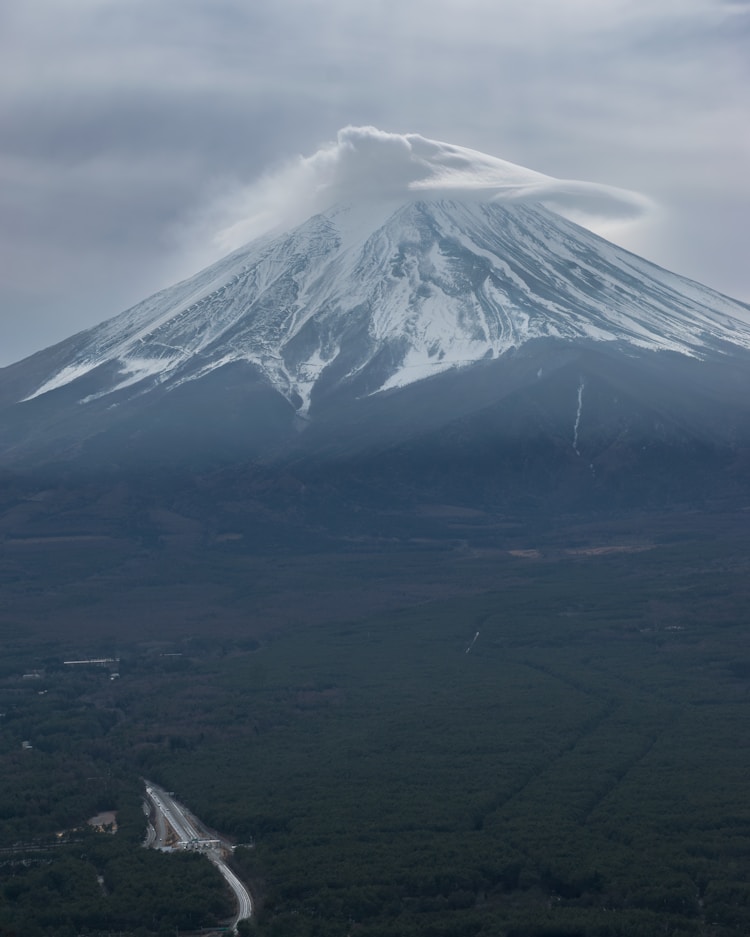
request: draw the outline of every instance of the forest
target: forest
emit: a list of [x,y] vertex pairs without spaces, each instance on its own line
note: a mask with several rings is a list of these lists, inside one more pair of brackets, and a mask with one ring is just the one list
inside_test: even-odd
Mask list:
[[[0,934],[23,937],[175,934],[220,925],[232,916],[231,897],[212,866],[200,856],[162,854],[142,848],[146,820],[140,803],[144,775],[169,788],[203,820],[235,841],[234,869],[253,891],[257,914],[240,931],[266,937],[417,935],[487,937],[650,937],[655,934],[722,937],[750,933],[750,810],[747,799],[750,686],[750,556],[741,537],[654,536],[597,546],[581,539],[562,552],[557,531],[554,550],[537,541],[524,549],[462,554],[457,564],[494,563],[494,581],[479,589],[332,620],[232,635],[137,636],[118,647],[118,678],[102,667],[72,668],[61,663],[69,655],[111,651],[91,638],[5,635],[0,670]],[[117,833],[95,832],[85,821],[101,810],[117,811]],[[309,576],[327,564],[333,582],[338,557],[310,557]],[[390,589],[382,558],[371,566]]]

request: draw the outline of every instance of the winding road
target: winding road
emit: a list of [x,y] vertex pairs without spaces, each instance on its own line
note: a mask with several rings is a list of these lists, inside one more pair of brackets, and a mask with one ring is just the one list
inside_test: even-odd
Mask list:
[[236,934],[238,921],[251,917],[253,908],[251,895],[246,887],[226,863],[224,855],[231,852],[231,845],[211,831],[185,807],[173,798],[171,794],[146,779],[145,783],[146,797],[154,822],[150,825],[146,840],[146,845],[157,849],[173,848],[194,850],[203,853],[217,868],[234,893],[237,905],[237,914],[232,923],[232,929]]

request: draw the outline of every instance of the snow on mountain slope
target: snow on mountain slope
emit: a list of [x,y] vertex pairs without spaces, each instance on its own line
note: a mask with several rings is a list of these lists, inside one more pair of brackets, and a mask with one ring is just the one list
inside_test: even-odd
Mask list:
[[428,196],[421,200],[365,199],[318,213],[291,231],[259,238],[188,280],[155,295],[104,324],[79,335],[71,359],[25,398],[30,400],[65,385],[107,363],[115,363],[118,377],[84,398],[84,402],[130,386],[138,393],[157,385],[176,387],[232,362],[249,362],[304,415],[322,389],[348,384],[360,396],[412,383],[445,370],[496,357],[532,339],[550,337],[566,340],[620,341],[647,350],[669,350],[695,357],[737,346],[750,350],[750,308],[657,267],[613,245],[539,205]]

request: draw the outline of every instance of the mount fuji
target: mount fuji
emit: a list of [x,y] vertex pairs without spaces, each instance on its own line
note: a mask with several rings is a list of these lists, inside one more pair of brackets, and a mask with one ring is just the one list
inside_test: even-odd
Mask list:
[[196,275],[145,300],[119,316],[0,371],[0,464],[16,470],[45,464],[134,468],[144,463],[215,468],[244,462],[283,467],[303,479],[369,480],[377,489],[432,492],[437,497],[519,498],[530,489],[647,492],[646,497],[702,497],[721,474],[735,493],[742,491],[750,426],[750,307],[641,259],[562,217],[539,199],[502,198],[476,187],[412,187],[407,198],[391,191],[368,192],[317,211],[300,224],[262,235]]
[[158,386],[176,388],[234,363],[246,364],[305,417],[323,388],[338,388],[358,397],[404,386],[451,369],[498,357],[535,339],[622,341],[636,348],[694,356],[735,346],[750,349],[750,310],[707,289],[667,273],[607,243],[544,209],[441,200],[337,207],[313,217],[290,232],[250,244],[192,278],[150,298],[120,316],[73,339],[62,366],[22,399],[29,401],[105,370],[95,391],[79,397],[81,406],[127,389],[140,394]]

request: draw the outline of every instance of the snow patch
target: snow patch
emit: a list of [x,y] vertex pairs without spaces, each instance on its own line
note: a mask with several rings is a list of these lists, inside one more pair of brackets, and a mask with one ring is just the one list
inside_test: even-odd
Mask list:
[[89,360],[76,363],[65,367],[52,378],[47,381],[33,393],[19,401],[21,402],[27,402],[49,392],[64,386],[81,377],[88,373],[95,368],[102,362]]
[[172,369],[179,359],[143,359],[129,359],[121,362],[124,379],[107,389],[81,399],[80,403],[85,404],[138,383],[148,378],[158,376]]
[[578,447],[578,438],[583,402],[583,396],[585,385],[583,378],[581,378],[578,388],[577,397],[577,408],[573,431],[573,448],[576,454],[580,457],[581,454]]

